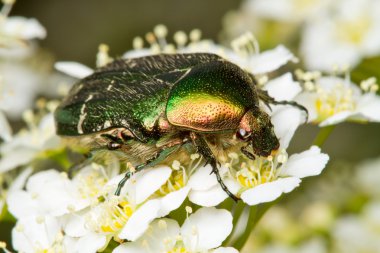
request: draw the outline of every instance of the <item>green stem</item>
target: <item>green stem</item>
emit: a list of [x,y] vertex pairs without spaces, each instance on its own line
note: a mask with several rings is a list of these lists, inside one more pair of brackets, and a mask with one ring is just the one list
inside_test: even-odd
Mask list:
[[328,137],[334,129],[336,125],[332,125],[328,126],[321,128],[319,132],[313,142],[313,146],[314,145],[321,147],[325,142]]
[[276,203],[278,203],[281,198],[281,197],[276,200],[271,202],[266,203],[255,206],[251,206],[249,215],[248,222],[246,229],[244,233],[232,246],[233,247],[240,251],[244,246],[249,238],[249,237],[251,233],[264,215],[267,211],[272,206]]
[[257,214],[259,207],[255,206],[251,206],[253,207],[250,207],[248,222],[246,229],[244,233],[233,245],[234,248],[240,251],[245,244],[249,237],[249,236],[254,228],[258,221],[257,218]]
[[[224,241],[223,246],[227,246],[227,245],[231,244],[231,240],[234,234],[235,234],[235,230],[237,229],[237,223],[238,223],[246,205],[245,205],[243,201],[239,201],[238,203],[235,203],[233,210],[233,230],[230,234],[228,238]],[[232,210],[232,205],[231,208],[227,209],[228,210]]]

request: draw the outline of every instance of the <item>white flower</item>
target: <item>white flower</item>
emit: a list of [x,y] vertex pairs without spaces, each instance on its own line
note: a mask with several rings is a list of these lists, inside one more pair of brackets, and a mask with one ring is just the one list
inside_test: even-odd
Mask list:
[[[302,178],[320,174],[328,160],[328,156],[321,153],[319,147],[313,146],[308,150],[298,154],[295,154],[287,158],[287,154],[284,150],[277,155],[269,158],[258,157],[253,161],[234,154],[230,155],[231,160],[221,168],[220,172],[224,175],[224,181],[231,192],[238,195],[246,204],[253,205],[273,201],[283,194],[291,191],[299,185]],[[189,197],[191,201],[199,205],[207,206],[219,204],[227,197],[226,193],[221,189],[217,182],[207,184],[202,183],[202,187],[209,187],[204,190],[195,189],[191,191]],[[200,168],[198,174],[201,170],[205,174],[211,171],[206,168]]]
[[0,138],[5,141],[10,141],[10,140],[12,137],[12,130],[6,117],[2,111],[0,109]]
[[181,228],[175,220],[167,219],[160,219],[153,222],[151,226],[144,235],[135,242],[127,243],[117,247],[113,252],[118,253],[163,252],[173,252],[204,253],[208,252],[221,253],[234,253],[239,252],[232,248],[219,247],[224,240],[225,240],[232,230],[232,215],[227,211],[222,209],[208,208],[201,208],[185,220]]
[[[352,83],[347,79],[331,76],[327,76],[325,77],[319,77],[314,80],[305,81],[305,91],[300,94],[296,97],[296,101],[305,106],[309,112],[309,120],[322,126],[337,124],[344,121],[376,122],[380,122],[380,97],[375,94],[375,91],[379,88],[376,83],[376,79],[372,78],[366,80],[361,83],[361,89]],[[298,72],[298,76],[307,77],[310,73]]]
[[[89,252],[94,252],[106,246],[111,238],[118,240],[124,239],[135,240],[147,229],[150,222],[154,219],[163,216],[162,211],[171,212],[170,207],[161,208],[161,198],[151,198],[151,194],[156,196],[159,189],[169,178],[171,171],[169,167],[164,166],[147,169],[133,176],[128,180],[119,197],[114,195],[118,183],[124,175],[120,175],[109,180],[109,176],[119,171],[118,165],[113,170],[111,166],[107,168],[93,164],[82,168],[71,181],[66,174],[51,170],[39,172],[29,178],[24,191],[22,188],[26,177],[9,192],[7,199],[9,211],[23,224],[35,220],[56,219],[60,227],[60,231],[64,231],[64,241],[71,241],[72,245],[73,252],[82,252],[84,245]],[[31,230],[23,230],[22,235],[28,237],[37,227],[31,225]],[[55,234],[48,233],[48,237]]]
[[74,211],[82,209],[90,204],[88,200],[80,197],[80,193],[75,185],[68,179],[66,174],[53,170],[49,170],[37,173],[29,178],[26,185],[26,190],[11,191],[8,196],[7,201],[9,207],[9,211],[16,217],[19,218],[31,216],[42,216],[49,215],[57,217]]
[[[154,54],[165,53],[187,53],[204,52],[217,54],[222,57],[238,65],[242,68],[256,75],[262,75],[273,71],[290,62],[297,62],[298,60],[288,49],[281,45],[271,50],[265,51],[260,53],[256,39],[249,33],[242,35],[232,42],[232,49],[217,44],[209,40],[200,40],[201,35],[199,30],[192,30],[188,36],[182,31],[175,33],[174,38],[176,45],[168,43],[166,39],[167,33],[160,30],[167,28],[163,26],[159,25],[155,27],[155,33],[150,33],[147,37],[150,48],[143,48],[144,41],[138,37],[134,39],[139,43],[134,42],[135,49],[127,52],[123,56],[123,58],[130,58],[141,57]],[[92,69],[79,63],[73,62],[57,62],[54,68],[75,78],[82,78],[93,73]],[[110,62],[112,58],[107,55],[107,61],[101,59],[106,58],[100,45],[97,62],[104,62],[104,64]],[[190,38],[188,43],[188,38]]]
[[70,76],[80,79],[92,74],[94,70],[82,64],[75,62],[56,62],[54,66],[57,70]]
[[333,249],[338,252],[356,253],[357,252],[380,252],[379,236],[380,222],[379,218],[380,212],[380,203],[376,202],[367,204],[361,214],[357,216],[349,215],[341,218],[337,221],[332,233]]
[[242,4],[242,9],[245,9],[251,13],[251,15],[254,15],[264,19],[274,20],[284,22],[298,23],[303,21],[315,15],[319,14],[320,11],[324,9],[330,4],[328,0],[311,0],[307,1],[297,0],[247,0]]
[[153,54],[166,53],[187,53],[204,52],[216,54],[238,65],[242,68],[256,75],[272,72],[290,61],[297,62],[298,60],[288,49],[281,45],[271,50],[260,52],[258,43],[251,33],[244,34],[235,39],[231,44],[232,48],[228,48],[215,43],[210,40],[201,40],[201,35],[199,30],[194,30],[187,36],[184,32],[180,31],[174,34],[174,38],[176,45],[168,43],[166,38],[167,32],[163,33],[159,30],[165,26],[159,25],[154,28],[154,33],[150,33],[147,37],[150,48],[143,48],[143,40],[138,37],[134,39],[139,41],[138,45],[135,45],[135,49],[127,52],[122,56],[125,58],[131,58],[144,56]]
[[63,234],[61,233],[59,221],[53,217],[39,217],[31,216],[18,220],[18,221],[12,231],[12,243],[14,248],[19,252],[33,253],[38,252],[54,252],[62,247],[61,243],[63,238]]
[[2,42],[1,47],[0,54],[4,52],[3,47],[8,49],[17,47],[20,48],[25,46],[25,42],[28,42],[28,40],[37,39],[42,39],[46,37],[46,31],[44,28],[36,19],[32,18],[29,19],[24,17],[8,17],[8,13],[10,12],[13,3],[4,3],[0,12],[0,38]]
[[340,0],[335,2],[334,6],[326,10],[318,15],[308,19],[303,31],[301,48],[307,69],[329,70],[335,66],[355,66],[365,57],[374,56],[380,53],[380,2],[376,0]]
[[34,116],[30,110],[25,113],[26,120],[29,125],[29,130],[22,130],[14,136],[9,141],[5,142],[0,145],[0,151],[2,158],[0,161],[0,172],[6,172],[19,166],[27,164],[48,150],[57,149],[60,143],[59,137],[56,136],[55,131],[53,115],[52,113],[48,114],[42,118],[38,125],[34,121]]
[[[105,237],[108,241],[112,238],[117,241],[124,239],[135,240],[147,229],[150,222],[154,219],[162,216],[161,199],[157,197],[157,193],[162,185],[167,181],[171,172],[171,168],[164,166],[147,169],[134,175],[128,180],[119,197],[114,195],[117,185],[124,175],[120,175],[109,180],[101,189],[87,196],[92,197],[92,203],[89,207],[78,212],[71,213],[65,217],[64,228],[65,233],[74,238],[87,238],[96,235],[101,242]],[[85,192],[84,186],[80,192]],[[172,209],[166,207],[169,213]],[[172,207],[177,209],[177,206]]]
[[361,163],[356,167],[355,172],[355,185],[357,185],[359,190],[372,198],[376,199],[380,199],[380,190],[378,186],[380,183],[380,158],[375,158],[377,159],[373,159],[365,161]]

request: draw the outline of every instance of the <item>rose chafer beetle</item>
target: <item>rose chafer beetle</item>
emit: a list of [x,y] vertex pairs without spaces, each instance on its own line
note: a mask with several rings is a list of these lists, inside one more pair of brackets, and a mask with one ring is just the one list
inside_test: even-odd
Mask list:
[[[162,161],[187,146],[194,148],[211,165],[219,183],[225,192],[234,199],[238,199],[224,184],[218,170],[218,157],[229,150],[237,148],[250,159],[255,159],[255,155],[267,157],[279,148],[279,142],[274,132],[270,117],[260,106],[260,100],[266,104],[287,104],[295,106],[308,113],[303,106],[291,101],[275,101],[266,91],[259,89],[253,76],[232,63],[214,54],[204,53],[192,54],[162,54],[130,59],[119,59],[97,70],[91,75],[77,82],[55,112],[55,117],[57,133],[77,145],[87,148],[91,151],[108,149],[121,152],[127,161],[131,162],[138,171]],[[132,171],[127,171],[115,194],[119,195],[122,187],[131,175]]]

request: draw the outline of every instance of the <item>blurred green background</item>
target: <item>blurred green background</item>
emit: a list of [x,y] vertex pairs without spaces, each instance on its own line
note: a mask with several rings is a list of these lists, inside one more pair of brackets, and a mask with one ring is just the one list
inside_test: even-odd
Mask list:
[[[163,0],[159,1],[147,0],[134,1],[130,0],[112,0],[108,1],[96,0],[67,1],[51,0],[18,0],[11,14],[37,18],[45,27],[48,33],[47,38],[41,41],[41,46],[52,53],[57,61],[77,61],[92,67],[95,65],[95,57],[99,43],[107,43],[110,47],[110,55],[115,56],[121,55],[126,51],[132,48],[132,39],[137,36],[142,36],[151,31],[156,24],[165,24],[169,30],[169,37],[178,30],[188,32],[195,28],[202,29],[203,38],[212,39],[217,41],[222,30],[222,18],[230,10],[238,8],[242,1],[238,0],[195,0],[191,1],[177,0]],[[380,124],[369,124],[361,125],[346,123],[337,126],[325,145],[325,152],[329,153],[334,159],[347,159],[352,162],[380,155]],[[318,131],[317,127],[307,126],[299,129],[293,141],[291,151],[301,151],[308,147]]]
[[[217,41],[222,30],[222,18],[230,9],[237,9],[241,2],[236,0],[195,0],[191,1],[175,0],[148,1],[114,0],[107,1],[97,0],[68,1],[52,0],[18,0],[10,14],[28,17],[36,17],[48,32],[47,38],[41,41],[41,46],[53,54],[56,61],[76,61],[94,67],[95,63],[95,57],[99,44],[104,43],[110,45],[110,55],[119,56],[132,47],[132,41],[135,36],[143,36],[158,24],[165,24],[169,30],[169,38],[176,31],[181,30],[188,32],[195,28],[201,29],[203,38],[212,39]],[[380,155],[380,124],[362,124],[344,123],[337,126],[323,147],[323,151],[329,154],[332,159],[331,164],[337,163],[341,165],[328,168],[326,170],[336,169],[332,173],[336,175],[343,174],[356,163],[365,159],[377,157]],[[294,137],[290,147],[290,153],[302,151],[308,148],[319,131],[319,127],[311,126],[301,126]],[[307,195],[302,195],[309,187],[314,187],[317,181],[321,182],[327,172],[323,172],[324,176],[311,179],[307,179],[295,193],[287,195],[283,200],[283,204],[291,206],[288,202],[298,203],[302,199],[307,199]],[[0,230],[0,240],[9,240],[9,230],[12,225],[11,223],[2,223]],[[312,201],[316,201],[324,196],[318,195]],[[327,179],[324,184],[331,183]],[[296,207],[302,209],[302,204]]]
[[136,36],[143,36],[159,23],[167,26],[171,34],[178,30],[183,30],[187,32],[195,28],[201,29],[205,38],[216,39],[222,28],[222,17],[228,10],[237,8],[241,1],[231,0],[195,0],[191,1],[177,0],[141,0],[137,1],[127,0],[83,0],[79,1],[71,0],[66,1],[54,0],[18,0],[11,14],[37,18],[45,27],[48,32],[47,38],[40,44],[56,54],[57,60],[72,60],[81,62],[88,65],[93,65],[99,43],[105,43],[110,46],[112,55],[120,55],[132,47],[132,39]]

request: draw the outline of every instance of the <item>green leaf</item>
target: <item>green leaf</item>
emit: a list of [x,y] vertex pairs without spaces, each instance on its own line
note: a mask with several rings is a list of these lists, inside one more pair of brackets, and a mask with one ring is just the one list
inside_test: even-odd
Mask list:
[[[379,83],[380,81],[380,56],[379,56],[374,57],[365,59],[355,68],[351,71],[351,78],[353,82],[359,85],[361,81],[362,81],[371,77],[375,77]],[[379,90],[378,93],[379,95]]]

